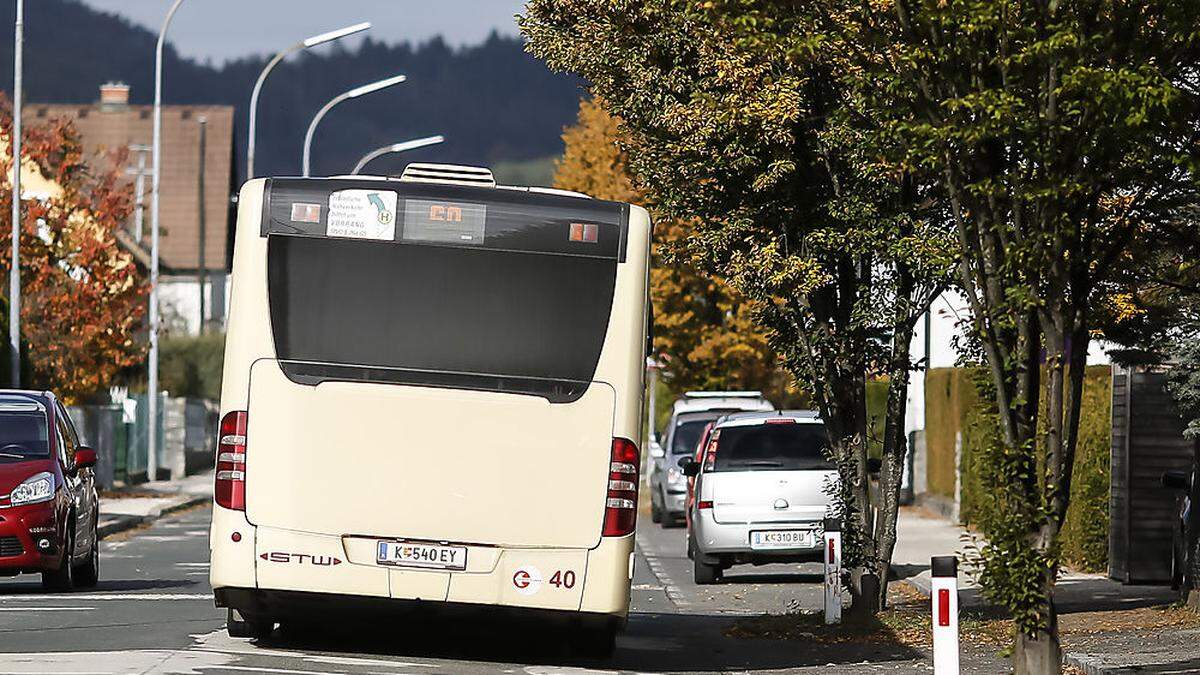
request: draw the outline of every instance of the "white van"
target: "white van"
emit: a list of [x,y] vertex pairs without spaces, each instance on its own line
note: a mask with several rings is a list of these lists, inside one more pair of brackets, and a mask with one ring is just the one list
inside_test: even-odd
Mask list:
[[586,644],[604,652],[626,617],[632,575],[638,462],[648,307],[649,218],[642,208],[550,190],[497,187],[486,169],[413,164],[400,180],[358,177],[257,179],[240,191],[221,407],[222,415],[211,540],[211,582],[218,607],[227,607],[230,635],[262,636],[278,622],[319,618],[340,607],[400,608],[404,601],[518,608],[573,619]]

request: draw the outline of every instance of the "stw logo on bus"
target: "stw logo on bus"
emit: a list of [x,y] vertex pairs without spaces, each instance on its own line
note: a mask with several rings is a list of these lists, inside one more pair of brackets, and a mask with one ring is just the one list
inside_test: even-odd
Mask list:
[[277,563],[295,563],[299,565],[303,565],[307,564],[315,566],[335,566],[344,562],[334,556],[324,556],[301,553],[273,552],[260,554],[260,558],[266,561]]

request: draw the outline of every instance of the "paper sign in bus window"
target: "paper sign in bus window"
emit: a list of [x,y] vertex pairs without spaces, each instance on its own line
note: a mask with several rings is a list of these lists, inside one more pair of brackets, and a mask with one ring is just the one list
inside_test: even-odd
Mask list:
[[332,237],[337,237],[391,241],[395,240],[397,207],[397,196],[395,192],[357,189],[334,191],[329,198],[326,234]]

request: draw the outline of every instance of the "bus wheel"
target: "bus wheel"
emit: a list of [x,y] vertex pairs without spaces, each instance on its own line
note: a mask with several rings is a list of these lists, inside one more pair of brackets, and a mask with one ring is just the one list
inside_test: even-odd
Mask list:
[[262,618],[246,616],[230,607],[227,611],[227,631],[230,637],[237,638],[246,638],[261,639],[269,636],[274,628],[274,622]]
[[705,564],[698,552],[693,552],[694,572],[694,582],[699,585],[706,585],[718,583],[722,575],[722,569],[717,565],[713,565]]

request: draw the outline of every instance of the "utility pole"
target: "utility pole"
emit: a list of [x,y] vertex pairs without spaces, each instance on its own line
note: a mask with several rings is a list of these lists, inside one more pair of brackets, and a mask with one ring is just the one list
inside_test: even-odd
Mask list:
[[199,130],[199,137],[198,186],[198,260],[199,300],[199,314],[198,333],[203,334],[205,330],[206,278],[206,258],[205,254],[206,222],[205,178],[206,172],[206,142],[207,120],[202,116],[198,118]]
[[144,208],[145,178],[153,174],[146,168],[146,153],[151,151],[151,146],[136,144],[128,145],[130,152],[138,153],[137,168],[126,168],[126,173],[135,176],[135,192],[134,235],[136,243],[140,246],[144,235]]
[[23,14],[24,0],[16,0],[16,14],[14,40],[14,74],[11,146],[12,164],[12,223],[11,264],[9,282],[9,324],[11,384],[14,389],[21,387],[20,321],[21,293],[19,259],[21,224],[20,212],[21,206],[21,193],[20,180],[22,149],[22,98],[23,52]]
[[159,346],[159,289],[158,285],[159,267],[159,247],[160,229],[159,210],[162,161],[161,154],[162,102],[162,67],[165,38],[172,19],[183,0],[175,0],[168,11],[158,36],[155,55],[155,82],[153,115],[151,221],[151,253],[149,323],[148,404],[149,428],[147,467],[148,481],[152,482],[157,479],[157,466],[159,395],[158,368]]

